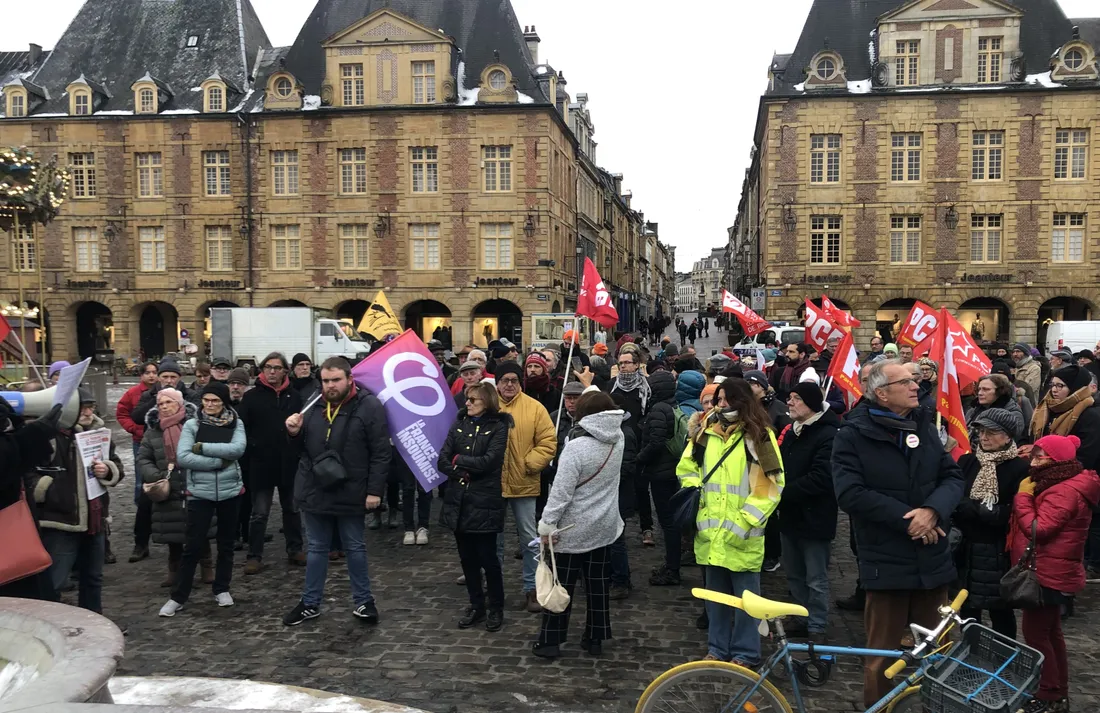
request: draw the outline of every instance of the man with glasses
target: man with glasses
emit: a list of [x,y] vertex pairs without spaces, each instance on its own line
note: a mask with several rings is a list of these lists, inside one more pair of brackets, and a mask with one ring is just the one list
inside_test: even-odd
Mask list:
[[210,368],[210,374],[212,379],[223,383],[227,383],[232,367],[232,365],[228,359],[224,357],[217,357],[212,360]]
[[[612,381],[609,394],[618,406],[628,414],[625,424],[633,433],[635,443],[642,444],[642,428],[643,418],[648,411],[651,394],[650,384],[641,369],[641,352],[635,344],[625,344],[619,351],[617,363],[618,372]],[[634,489],[643,545],[648,546],[656,546],[653,531],[654,524],[648,483],[639,464],[634,482]]]
[[[874,363],[869,369],[864,400],[848,413],[833,442],[832,473],[839,507],[850,515],[858,549],[860,579],[866,594],[864,617],[868,649],[886,649],[897,646],[898,636],[912,622],[928,627],[939,620],[938,607],[947,602],[948,588],[957,577],[946,535],[950,517],[964,493],[965,481],[957,464],[943,448],[932,415],[918,406],[918,383],[907,368],[893,359]],[[877,657],[866,659],[864,678],[864,704],[871,706],[895,686],[883,676],[889,660]]]
[[304,403],[308,403],[320,390],[319,382],[313,373],[311,357],[304,353],[299,353],[294,355],[291,365],[292,371],[290,375],[291,386],[298,392]]
[[[537,401],[522,392],[521,380],[523,375],[523,368],[513,361],[503,361],[496,366],[495,380],[500,400],[500,412],[511,415],[514,424],[509,433],[507,449],[502,474],[502,495],[510,505],[515,520],[523,564],[524,609],[532,613],[542,612],[535,591],[536,548],[529,545],[537,538],[536,502],[541,490],[541,474],[558,451],[554,425],[545,407]],[[502,534],[498,539],[498,555],[502,556],[504,539]]]
[[[279,493],[288,564],[304,566],[306,562],[302,541],[301,522],[293,499],[293,481],[298,462],[297,448],[286,436],[286,420],[301,411],[303,403],[299,392],[290,385],[288,361],[281,353],[271,353],[264,359],[254,388],[246,392],[236,408],[245,426],[248,446],[247,454],[249,484],[247,488],[252,503],[248,526],[248,553],[244,573],[248,575],[258,574],[266,568],[263,559],[266,530],[276,488]],[[231,391],[235,380],[231,377]]]
[[884,344],[883,338],[876,336],[871,339],[869,352],[863,355],[863,359],[864,363],[869,363],[879,356],[883,354]]

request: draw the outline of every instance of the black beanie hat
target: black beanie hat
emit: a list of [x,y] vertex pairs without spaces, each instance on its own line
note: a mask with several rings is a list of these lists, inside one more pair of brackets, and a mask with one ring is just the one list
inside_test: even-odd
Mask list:
[[163,374],[167,372],[174,373],[178,375],[182,375],[182,372],[178,364],[174,359],[163,358],[158,367],[158,375]]
[[812,382],[802,382],[795,385],[792,389],[792,393],[798,394],[810,409],[815,412],[822,412],[824,399],[821,389],[818,385]]
[[229,407],[231,403],[230,393],[228,387],[225,383],[212,379],[202,390],[202,396],[209,394],[216,396],[221,399],[225,407]]
[[508,374],[515,374],[522,384],[523,378],[523,368],[517,362],[505,361],[497,364],[494,373],[495,379],[498,385],[503,377]]
[[1056,377],[1065,383],[1069,388],[1071,394],[1081,389],[1089,386],[1091,382],[1090,372],[1087,370],[1075,365],[1068,365],[1054,371],[1052,376]]
[[295,367],[300,363],[304,362],[308,362],[312,365],[312,359],[307,355],[303,353],[295,354],[291,363],[291,368]]

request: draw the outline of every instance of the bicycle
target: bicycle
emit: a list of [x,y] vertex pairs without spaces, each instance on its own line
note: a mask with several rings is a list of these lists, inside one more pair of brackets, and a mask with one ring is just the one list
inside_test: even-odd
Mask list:
[[[704,660],[682,664],[663,673],[644,690],[634,713],[670,713],[711,710],[723,713],[795,713],[787,699],[768,677],[784,671],[789,679],[798,713],[807,713],[799,684],[813,689],[827,685],[836,656],[896,658],[884,675],[893,681],[911,663],[917,668],[865,713],[959,713],[972,711],[1014,713],[1027,701],[1037,685],[1043,655],[957,614],[968,596],[964,589],[950,605],[940,607],[941,622],[932,629],[910,624],[915,644],[910,650],[882,650],[788,642],[781,617],[809,615],[805,608],[798,605],[770,600],[746,590],[740,597],[698,588],[691,590],[695,597],[737,608],[774,627],[778,646],[756,671],[732,663]],[[946,635],[958,625],[964,633],[960,642],[945,641]],[[791,654],[809,654],[806,660],[794,658]]]

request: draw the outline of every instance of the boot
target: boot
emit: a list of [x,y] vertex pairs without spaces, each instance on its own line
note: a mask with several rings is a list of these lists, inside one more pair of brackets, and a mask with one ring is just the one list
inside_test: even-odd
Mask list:
[[215,577],[215,571],[212,559],[208,558],[204,558],[200,560],[201,574],[202,582],[205,584],[213,584]]
[[835,600],[836,605],[839,609],[847,611],[863,611],[865,603],[865,592],[862,586],[857,585],[855,592],[851,596],[844,599]]
[[179,560],[175,560],[169,559],[168,564],[168,572],[165,578],[160,585],[163,588],[170,588],[174,587],[177,581],[180,564]]

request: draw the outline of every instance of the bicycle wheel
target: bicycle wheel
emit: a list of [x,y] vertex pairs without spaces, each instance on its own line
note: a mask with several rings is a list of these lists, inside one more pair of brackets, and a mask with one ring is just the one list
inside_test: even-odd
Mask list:
[[731,705],[743,696],[761,678],[757,673],[737,665],[716,661],[697,661],[680,665],[665,672],[648,686],[639,700],[635,713],[681,713],[685,711],[735,713],[793,713],[786,698],[766,679],[747,701],[734,710]]
[[906,689],[888,708],[886,713],[923,713],[922,703],[920,697],[920,688],[916,686]]

